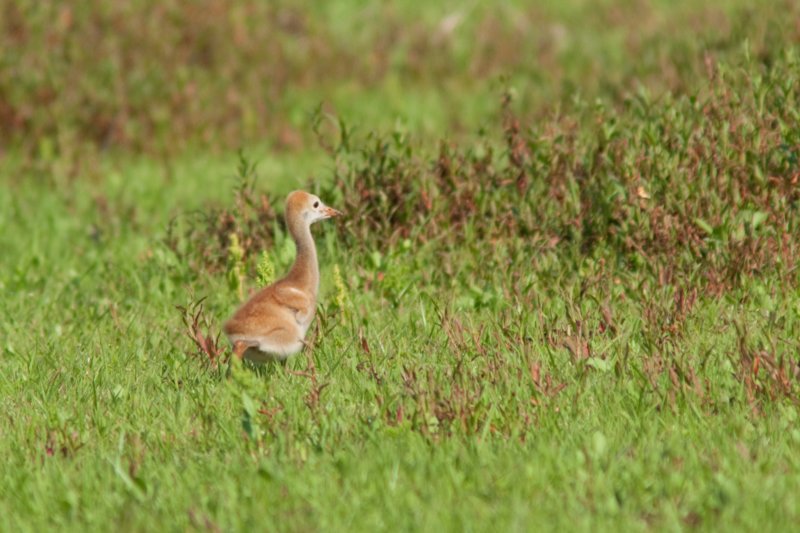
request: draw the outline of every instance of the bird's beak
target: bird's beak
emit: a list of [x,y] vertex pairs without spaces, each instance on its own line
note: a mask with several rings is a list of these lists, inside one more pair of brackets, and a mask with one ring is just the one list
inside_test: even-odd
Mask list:
[[323,213],[326,217],[330,218],[340,216],[343,214],[341,212],[335,209],[328,206],[325,206],[324,210],[323,208]]

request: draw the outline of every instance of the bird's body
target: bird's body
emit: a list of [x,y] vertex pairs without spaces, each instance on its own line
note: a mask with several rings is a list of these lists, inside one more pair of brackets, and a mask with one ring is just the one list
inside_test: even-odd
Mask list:
[[306,333],[314,317],[319,285],[319,272],[316,249],[310,230],[310,225],[319,220],[339,215],[338,211],[324,205],[316,196],[300,191],[296,191],[287,196],[286,217],[287,226],[297,248],[297,256],[291,269],[286,276],[258,292],[240,307],[224,325],[223,329],[233,346],[236,355],[257,362],[273,360],[284,360],[302,350]]

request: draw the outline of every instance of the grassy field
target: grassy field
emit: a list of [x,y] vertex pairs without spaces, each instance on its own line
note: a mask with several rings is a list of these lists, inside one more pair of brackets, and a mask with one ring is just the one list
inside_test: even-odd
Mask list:
[[[361,8],[351,1],[284,3],[206,1],[190,9],[173,2],[93,2],[70,8],[31,2],[10,3],[1,18],[0,121],[0,530],[273,531],[789,530],[800,518],[800,12],[793,2],[582,2],[440,4],[417,11],[412,1]],[[290,266],[295,252],[282,221],[283,195],[297,186],[311,190],[347,216],[314,226],[322,270],[322,296],[308,350],[287,364],[256,367],[232,361],[217,333],[242,296]]]

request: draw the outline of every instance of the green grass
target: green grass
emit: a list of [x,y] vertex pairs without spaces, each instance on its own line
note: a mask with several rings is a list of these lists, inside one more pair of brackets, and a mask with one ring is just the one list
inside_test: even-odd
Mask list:
[[[0,164],[0,531],[80,530],[476,531],[587,530],[789,530],[800,518],[800,279],[797,265],[800,237],[800,130],[796,9],[789,3],[753,11],[737,0],[715,9],[688,3],[546,3],[539,13],[512,1],[496,11],[477,3],[441,57],[420,33],[452,11],[430,4],[418,19],[408,3],[362,11],[345,1],[300,6],[310,46],[330,46],[330,58],[353,60],[347,69],[293,56],[273,72],[289,80],[266,115],[301,131],[302,144],[277,147],[272,127],[253,126],[241,112],[175,108],[171,126],[106,147],[67,103],[76,94],[102,102],[92,64],[73,58],[87,73],[85,86],[58,93],[48,115],[31,115]],[[322,295],[310,349],[283,366],[215,365],[190,340],[177,305],[199,311],[200,331],[214,336],[238,302],[227,264],[232,232],[243,245],[246,290],[254,289],[262,250],[281,274],[294,256],[280,217],[283,194],[296,187],[310,188],[347,216],[314,226],[322,268]],[[538,19],[567,26],[570,41],[554,56],[527,25]],[[90,44],[126,48],[138,73],[138,49],[124,46],[126,29],[153,6],[137,2],[130,19],[116,19],[122,45],[95,34]],[[154,73],[152,93],[109,97],[108,109],[145,107],[162,96]],[[494,49],[473,35],[512,36],[515,19],[526,36],[518,51],[499,38]],[[243,59],[264,58],[252,46],[277,18],[240,43]],[[258,114],[254,86],[243,84],[239,111]],[[196,136],[190,125],[219,124],[230,139]],[[238,173],[235,146],[242,142],[257,171]],[[195,72],[205,80],[220,79],[225,63],[212,61]],[[198,103],[214,102],[225,84],[199,87]],[[13,92],[12,106],[35,106],[40,93]],[[31,62],[48,48],[29,42],[17,58]],[[247,65],[235,63],[234,79],[254,82]],[[498,71],[483,72],[480,57],[495,57]],[[142,42],[165,30],[156,16]],[[148,121],[148,112],[130,117],[131,132]],[[187,27],[207,21],[202,13],[186,13]],[[200,34],[187,29],[190,51]],[[535,66],[520,58],[537,49]],[[373,47],[378,59],[353,52]],[[382,21],[383,34],[364,20]],[[283,34],[276,43],[298,45]]]

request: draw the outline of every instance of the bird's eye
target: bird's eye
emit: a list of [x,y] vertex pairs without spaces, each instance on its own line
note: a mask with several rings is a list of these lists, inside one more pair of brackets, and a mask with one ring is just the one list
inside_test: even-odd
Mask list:
[[319,201],[315,201],[313,205],[314,208],[318,208],[319,205]]

